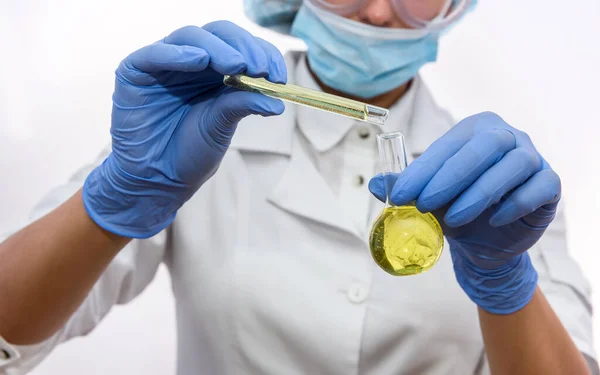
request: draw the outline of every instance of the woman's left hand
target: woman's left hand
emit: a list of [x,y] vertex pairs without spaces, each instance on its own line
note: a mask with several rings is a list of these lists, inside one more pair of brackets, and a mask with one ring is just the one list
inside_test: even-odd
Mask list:
[[[554,217],[561,194],[560,178],[537,151],[527,134],[509,125],[496,114],[486,112],[466,118],[435,142],[403,172],[399,174],[390,194],[391,204],[402,205],[415,201],[420,212],[432,212],[439,220],[449,244],[457,279],[462,288],[477,305],[490,312],[504,314],[515,312],[525,306],[533,295],[537,282],[537,274],[526,251],[538,241]],[[386,200],[383,177],[379,174],[370,181],[369,188],[378,199]]]

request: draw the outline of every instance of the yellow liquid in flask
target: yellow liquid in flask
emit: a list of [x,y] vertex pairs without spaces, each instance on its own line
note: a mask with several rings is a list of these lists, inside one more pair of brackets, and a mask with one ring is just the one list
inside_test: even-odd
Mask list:
[[382,269],[394,276],[403,276],[419,274],[432,268],[441,256],[444,244],[443,232],[437,219],[430,213],[423,214],[413,205],[385,207],[373,224],[370,235],[370,248],[373,259]]

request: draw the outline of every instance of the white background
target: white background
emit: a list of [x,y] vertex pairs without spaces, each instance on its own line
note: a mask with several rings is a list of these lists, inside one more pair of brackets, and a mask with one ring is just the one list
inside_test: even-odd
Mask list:
[[[23,225],[32,206],[50,187],[62,183],[80,165],[92,160],[108,138],[114,71],[120,60],[133,50],[161,38],[176,28],[189,24],[200,25],[218,19],[229,19],[268,39],[283,50],[302,47],[301,43],[257,28],[244,18],[241,0],[196,1],[120,0],[84,1],[53,0],[0,0],[0,33],[2,40],[0,51],[0,230],[5,231]],[[438,101],[458,118],[484,110],[492,110],[502,115],[509,123],[529,133],[540,151],[561,175],[567,211],[570,250],[579,260],[594,289],[594,305],[600,306],[600,273],[594,271],[600,260],[597,227],[600,222],[599,165],[600,127],[600,41],[600,2],[596,0],[561,1],[555,0],[521,0],[481,1],[478,9],[442,41],[438,64],[426,66],[423,72]],[[141,296],[128,306],[115,308],[104,322],[90,335],[61,346],[33,374],[173,374],[175,361],[174,315],[168,275],[162,268],[155,281]],[[600,338],[600,322],[596,320],[595,337]]]

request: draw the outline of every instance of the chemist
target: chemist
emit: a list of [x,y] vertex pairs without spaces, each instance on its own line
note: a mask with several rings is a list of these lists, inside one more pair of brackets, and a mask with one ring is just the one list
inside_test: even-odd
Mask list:
[[[219,21],[200,27],[184,27],[126,57],[117,68],[110,131],[113,140],[95,163],[83,167],[63,186],[53,189],[37,206],[29,224],[0,244],[0,373],[24,373],[37,366],[58,344],[91,331],[115,305],[130,302],[152,281],[161,262],[169,268],[177,309],[177,374],[309,374],[314,375],[391,374],[598,374],[591,334],[590,287],[566,248],[564,218],[558,207],[561,195],[560,179],[524,132],[506,123],[500,116],[486,111],[456,122],[435,103],[417,71],[436,58],[439,39],[475,6],[470,0],[317,0],[291,1],[247,0],[246,13],[259,24],[288,32],[306,42],[307,52],[294,51],[282,56],[274,46],[229,22]],[[394,277],[381,270],[372,259],[367,244],[369,227],[383,206],[385,194],[378,164],[376,137],[381,128],[313,109],[289,105],[259,94],[235,90],[222,84],[223,76],[242,72],[280,83],[287,82],[372,103],[392,110],[385,130],[405,133],[410,164],[397,178],[389,199],[398,206],[414,201],[422,212],[433,212],[443,226],[446,247],[434,268],[418,276]]]

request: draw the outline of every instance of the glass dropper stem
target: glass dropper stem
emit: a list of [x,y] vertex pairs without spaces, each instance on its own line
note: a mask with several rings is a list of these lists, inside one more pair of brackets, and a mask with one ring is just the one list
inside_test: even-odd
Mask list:
[[402,172],[407,166],[407,160],[404,136],[402,132],[394,132],[390,133],[377,134],[377,138],[380,161],[380,166],[386,186],[386,206],[391,206],[390,197],[391,191],[397,178],[398,174]]
[[241,90],[260,93],[267,96],[325,111],[381,126],[387,121],[389,114],[389,110],[354,100],[314,90],[291,84],[281,84],[270,82],[263,78],[254,78],[239,74],[237,75],[226,75],[223,81],[225,85]]

